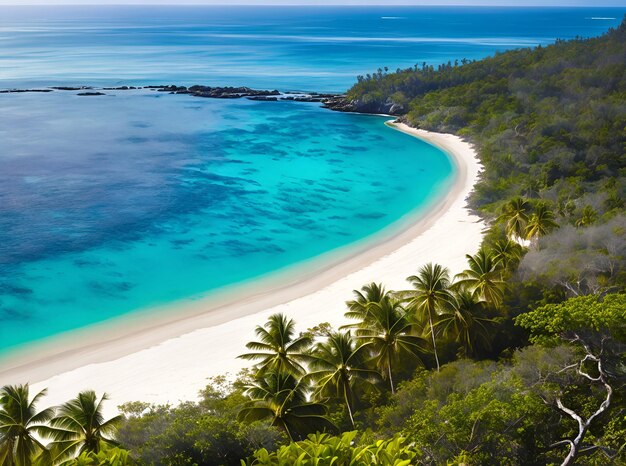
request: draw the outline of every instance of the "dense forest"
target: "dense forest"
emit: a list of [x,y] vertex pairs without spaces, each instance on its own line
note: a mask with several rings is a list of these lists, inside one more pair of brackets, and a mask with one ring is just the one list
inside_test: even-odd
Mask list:
[[310,329],[298,328],[290,317],[278,314],[256,327],[257,341],[250,342],[240,355],[252,365],[233,382],[224,377],[212,379],[198,401],[174,406],[152,406],[139,401],[121,406],[122,416],[105,421],[96,393],[84,392],[60,407],[37,411],[43,393],[30,394],[27,386],[4,386],[0,391],[0,464],[5,465],[54,464],[77,465],[545,465],[626,465],[626,217],[624,213],[626,145],[626,21],[600,38],[560,41],[551,46],[505,52],[480,61],[451,63],[435,68],[426,64],[388,74],[382,71],[360,78],[343,102],[333,104],[345,110],[377,111],[393,108],[401,119],[418,128],[461,135],[476,144],[485,170],[469,202],[490,224],[479,252],[467,256],[467,269],[453,277],[444,264],[416,264],[405,290],[386,290],[382,283],[365,284],[345,306],[351,324],[337,330],[324,323]]
[[536,205],[546,206],[560,228],[540,240],[541,244],[523,259],[517,279],[524,280],[517,289],[519,293],[535,292],[536,298],[521,297],[511,304],[517,308],[564,298],[572,294],[600,293],[615,290],[624,282],[624,209],[626,149],[626,23],[598,38],[559,41],[552,46],[510,51],[479,61],[441,65],[437,68],[425,65],[391,74],[378,73],[362,78],[348,93],[349,104],[356,108],[373,107],[374,111],[394,105],[406,112],[401,118],[413,126],[428,130],[453,133],[468,138],[477,145],[485,170],[471,198],[471,205],[489,220],[495,221],[507,203],[517,198],[529,216]]

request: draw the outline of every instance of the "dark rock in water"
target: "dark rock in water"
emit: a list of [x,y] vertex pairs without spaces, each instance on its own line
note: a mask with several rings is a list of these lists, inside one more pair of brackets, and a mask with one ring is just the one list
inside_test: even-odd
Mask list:
[[144,86],[147,88],[156,90],[160,92],[168,92],[172,94],[187,94],[199,97],[211,98],[232,99],[247,97],[257,97],[278,96],[282,94],[277,90],[258,90],[246,87],[216,87],[196,85],[190,87],[169,85],[163,86]]
[[341,97],[343,97],[343,94],[322,93],[315,92],[311,92],[307,94],[309,95],[316,98],[325,99]]
[[0,94],[11,93],[18,93],[37,92],[44,93],[53,92],[53,90],[51,89],[10,89],[6,90],[0,90]]
[[366,103],[360,100],[349,100],[344,96],[337,96],[324,99],[324,107],[332,110],[344,112],[371,113],[369,114],[385,114],[397,116],[405,114],[406,110],[403,105],[395,103],[390,100],[383,102],[379,102],[375,101]]
[[103,90],[134,90],[138,89],[137,87],[133,86],[121,86],[119,87],[104,87]]
[[50,88],[55,90],[70,91],[75,91],[79,90],[94,89],[90,86],[70,87],[68,86],[60,86],[54,87],[54,86]]
[[[194,85],[189,87],[169,84],[165,85],[149,85],[141,87],[129,86],[105,87],[101,90],[124,90],[147,89],[170,94],[187,94],[197,97],[223,99],[234,99],[245,98],[255,101],[290,101],[323,103],[325,107],[333,110],[349,112],[374,113],[384,113],[396,115],[404,114],[404,108],[391,102],[380,105],[375,103],[366,105],[359,101],[348,101],[344,95],[313,92],[297,92],[291,91],[283,93],[277,90],[260,90],[243,86],[235,87],[216,87],[200,85]],[[44,89],[22,89],[0,90],[0,93],[25,92],[52,92],[52,90],[75,91],[86,91],[76,94],[80,96],[97,96],[106,94],[90,86],[71,87],[67,86],[57,86]]]
[[259,101],[276,101],[280,100],[276,97],[266,96],[250,96],[246,97],[248,100]]
[[169,86],[156,87],[150,86],[146,86],[149,88],[153,88],[160,92],[179,93],[187,93],[187,87],[183,86],[167,85]]
[[298,96],[300,97],[295,97],[289,100],[291,100],[299,102],[323,102],[325,99],[321,97],[317,96]]

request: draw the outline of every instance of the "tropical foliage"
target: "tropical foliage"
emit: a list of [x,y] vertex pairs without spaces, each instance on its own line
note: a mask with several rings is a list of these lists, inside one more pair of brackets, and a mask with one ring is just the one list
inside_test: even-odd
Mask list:
[[34,395],[31,400],[29,385],[8,385],[0,388],[0,464],[4,466],[57,465],[99,465],[122,466],[131,463],[126,451],[115,448],[117,442],[113,439],[117,431],[116,427],[122,419],[120,415],[105,421],[102,411],[102,402],[107,399],[105,394],[98,400],[94,391],[83,391],[74,399],[58,407],[49,407],[41,411],[36,411],[36,406],[42,399],[45,394],[45,390]]
[[105,421],[102,411],[102,404],[107,398],[105,393],[98,401],[95,391],[88,390],[80,393],[75,399],[71,400],[57,408],[57,415],[50,421],[55,430],[53,437],[55,441],[50,445],[56,457],[66,457],[89,452],[97,455],[103,446],[116,447],[117,443],[111,438],[116,434],[117,426],[121,420],[121,416],[117,416]]
[[111,448],[103,447],[98,453],[92,452],[84,452],[74,458],[62,463],[62,466],[134,466],[137,464],[130,456],[128,451],[118,448]]
[[281,314],[273,314],[264,327],[258,326],[255,331],[260,340],[248,343],[245,347],[256,352],[243,354],[240,358],[251,360],[260,360],[258,367],[259,372],[285,372],[295,376],[303,374],[304,370],[302,363],[308,361],[308,356],[302,351],[310,345],[310,339],[304,335],[294,339],[294,322]]
[[317,344],[313,353],[315,358],[311,364],[311,371],[305,379],[312,381],[315,388],[314,394],[318,399],[331,398],[336,398],[345,404],[352,425],[354,428],[354,419],[353,414],[358,392],[377,375],[375,371],[367,368],[365,364],[365,345],[361,345],[352,338],[349,332],[334,332],[329,334],[326,340]]
[[389,383],[391,392],[395,393],[394,382],[394,368],[398,369],[400,362],[417,356],[425,347],[423,338],[415,333],[416,324],[411,320],[411,314],[404,309],[400,301],[393,297],[388,296],[378,302],[370,302],[367,307],[367,313],[363,320],[355,325],[356,340],[361,341],[371,355],[373,365]]
[[33,464],[104,465],[383,465],[603,465],[626,464],[626,293],[626,218],[624,214],[626,119],[626,24],[601,37],[503,53],[481,61],[418,67],[362,77],[347,95],[356,101],[400,103],[407,111],[405,121],[426,129],[455,132],[476,142],[485,169],[471,201],[489,224],[481,249],[467,256],[467,267],[455,276],[442,264],[416,264],[404,290],[389,290],[381,283],[365,284],[346,304],[345,317],[352,323],[336,330],[325,323],[298,334],[295,321],[282,314],[271,315],[241,357],[256,364],[231,383],[222,377],[213,379],[197,401],[162,407],[136,402],[120,407],[124,417],[104,420],[96,393],[84,392],[60,407],[36,410],[44,392],[31,396],[27,386],[5,386],[0,392],[0,466],[25,466]]
[[334,437],[324,434],[310,435],[306,440],[283,446],[275,452],[271,453],[264,449],[256,451],[253,458],[244,464],[249,465],[311,466],[326,465],[342,465],[363,466],[378,465],[409,466],[417,455],[417,451],[413,445],[407,445],[407,439],[398,436],[392,439],[374,441],[370,438],[360,436],[356,430]]
[[325,416],[327,409],[325,404],[307,401],[307,387],[302,380],[296,380],[291,374],[284,372],[262,373],[254,382],[246,386],[245,394],[250,397],[250,401],[244,404],[239,414],[239,420],[250,422],[268,419],[271,426],[277,427],[283,431],[291,440],[304,438],[305,433],[332,429],[333,425]]
[[426,331],[432,342],[432,350],[436,362],[437,370],[439,370],[440,363],[437,351],[437,346],[435,332],[435,323],[439,314],[443,312],[448,307],[452,305],[453,298],[450,287],[450,281],[448,269],[438,264],[429,263],[422,267],[417,275],[411,276],[407,280],[413,285],[414,290],[402,292],[401,295],[407,302],[407,306],[414,311],[417,320]]
[[530,305],[550,300],[556,294],[562,295],[623,289],[626,260],[626,241],[614,238],[611,243],[590,232],[574,232],[591,228],[624,231],[626,220],[624,213],[626,174],[626,113],[623,105],[626,92],[626,24],[625,20],[620,27],[599,37],[557,42],[553,45],[509,51],[478,61],[460,60],[435,67],[426,63],[392,73],[379,72],[362,77],[347,93],[347,101],[359,108],[380,113],[378,109],[392,103],[405,109],[401,119],[413,126],[428,130],[454,133],[470,139],[477,147],[484,170],[470,198],[471,205],[511,240],[524,244],[530,243],[536,251],[526,260],[522,260],[523,282],[515,281],[518,287],[533,285],[536,298]]
[[29,385],[20,385],[16,386],[3,386],[0,392],[0,464],[8,466],[25,466],[39,460],[50,460],[50,453],[40,439],[55,435],[55,430],[48,425],[49,421],[54,417],[55,411],[50,408],[40,411],[36,411],[36,405],[45,394],[45,390],[34,395],[31,400]]

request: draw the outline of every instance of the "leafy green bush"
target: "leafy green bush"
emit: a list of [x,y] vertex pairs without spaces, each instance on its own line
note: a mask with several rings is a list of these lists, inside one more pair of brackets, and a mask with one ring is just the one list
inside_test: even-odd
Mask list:
[[77,457],[61,464],[61,466],[134,466],[138,464],[132,459],[127,451],[119,448],[106,448],[97,453],[89,452],[83,452]]
[[331,436],[327,434],[310,435],[307,440],[302,441],[283,446],[275,452],[271,453],[264,449],[255,452],[253,458],[247,461],[242,461],[242,465],[324,466],[361,466],[380,465],[405,466],[416,464],[414,460],[420,454],[418,449],[412,444],[408,444],[405,438],[396,436],[391,439],[374,441],[368,436],[359,437],[357,431],[343,433],[341,436]]
[[603,297],[592,295],[576,297],[558,304],[550,304],[520,315],[515,320],[516,324],[530,331],[531,335],[531,341],[538,342],[543,342],[552,337],[560,337],[572,332],[586,332],[591,331],[608,333],[615,338],[626,342],[626,294],[610,294]]

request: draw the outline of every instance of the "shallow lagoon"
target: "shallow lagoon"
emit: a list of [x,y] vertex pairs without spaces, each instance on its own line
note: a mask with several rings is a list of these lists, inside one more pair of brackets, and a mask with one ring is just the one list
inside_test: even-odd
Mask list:
[[72,92],[3,95],[0,110],[0,238],[0,348],[7,348],[140,309],[203,295],[225,285],[239,282],[297,263],[372,235],[444,193],[453,177],[453,167],[445,154],[425,143],[384,126],[385,118],[329,112],[312,103],[226,101],[146,91],[120,91],[107,96],[81,97]]

